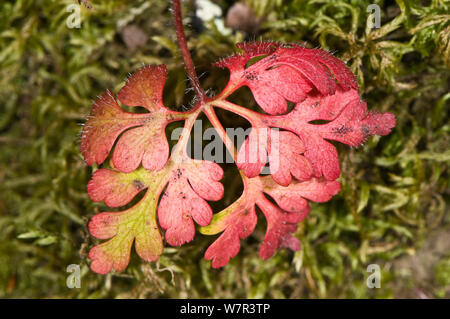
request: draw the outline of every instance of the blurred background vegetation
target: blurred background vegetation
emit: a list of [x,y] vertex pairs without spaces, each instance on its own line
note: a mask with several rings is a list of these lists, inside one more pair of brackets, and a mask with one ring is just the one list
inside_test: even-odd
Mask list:
[[[130,265],[125,272],[104,276],[91,273],[86,253],[97,241],[88,235],[86,226],[90,217],[106,207],[102,204],[91,203],[85,188],[94,168],[85,166],[79,151],[81,125],[89,112],[93,100],[107,88],[118,91],[128,74],[144,64],[166,63],[170,74],[165,89],[165,104],[178,109],[188,109],[192,96],[176,45],[169,0],[136,1],[94,0],[81,5],[81,28],[69,28],[66,23],[72,13],[67,11],[68,5],[79,3],[74,0],[5,0],[0,5],[0,297],[33,298],[136,298],[140,297],[215,298],[391,298],[450,298],[449,132],[450,68],[450,1],[442,0],[370,0],[255,0],[183,1],[190,48],[204,87],[217,93],[227,81],[227,72],[210,68],[212,62],[233,52],[235,42],[256,39],[303,43],[307,46],[327,49],[347,62],[357,76],[363,97],[371,109],[396,113],[398,123],[392,134],[383,138],[373,137],[359,150],[338,145],[342,167],[342,192],[326,204],[315,204],[309,217],[301,224],[296,234],[302,241],[302,250],[295,253],[283,250],[264,263],[256,255],[266,227],[262,218],[253,235],[242,242],[241,253],[222,270],[213,270],[202,255],[214,238],[199,235],[190,243],[180,248],[167,248],[158,263],[143,263],[133,251]],[[239,195],[240,183],[231,177],[227,167],[226,198],[213,206],[217,211]],[[66,285],[68,264],[80,264],[82,272],[81,289],[69,289]],[[367,265],[379,264],[382,274],[381,289],[370,289],[366,287]],[[368,5],[373,3],[381,8],[381,28],[367,28]],[[248,91],[242,90],[234,99],[250,107],[256,107]],[[228,114],[219,113],[226,126],[240,124]]]

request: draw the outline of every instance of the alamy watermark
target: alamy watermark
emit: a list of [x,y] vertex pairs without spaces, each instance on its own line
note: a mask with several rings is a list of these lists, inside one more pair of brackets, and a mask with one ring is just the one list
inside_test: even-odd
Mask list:
[[366,283],[367,287],[371,289],[376,288],[381,288],[381,273],[380,266],[377,264],[370,264],[369,266],[368,264],[366,271],[371,274],[367,277]]
[[76,28],[80,28],[81,26],[81,6],[77,4],[71,4],[66,7],[66,12],[71,13],[67,18],[66,21],[66,26],[71,29]]
[[381,26],[381,10],[378,4],[369,4],[365,12],[370,13],[367,19],[367,28],[370,29],[380,28]]
[[71,274],[67,277],[66,282],[67,287],[71,289],[76,288],[81,288],[81,270],[79,265],[75,264],[71,264],[67,266],[66,271],[67,272]]

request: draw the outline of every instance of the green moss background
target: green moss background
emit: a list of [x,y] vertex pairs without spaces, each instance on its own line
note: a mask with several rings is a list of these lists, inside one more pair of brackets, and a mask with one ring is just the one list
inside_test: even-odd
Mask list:
[[[361,1],[355,0],[243,0],[263,19],[252,35],[240,30],[224,32],[219,23],[207,22],[202,27],[194,17],[194,1],[183,2],[190,48],[204,87],[217,92],[227,81],[227,72],[210,69],[211,62],[234,51],[234,43],[247,39],[305,42],[308,46],[328,49],[346,61],[358,78],[362,95],[371,109],[396,113],[398,123],[392,134],[382,138],[372,137],[364,147],[355,150],[339,144],[343,190],[327,204],[315,204],[309,217],[301,224],[296,234],[302,243],[302,250],[295,253],[283,250],[264,263],[257,255],[265,225],[262,219],[254,234],[242,242],[241,253],[222,270],[213,270],[202,255],[214,238],[197,235],[194,241],[180,248],[167,248],[158,263],[142,263],[133,251],[130,265],[125,272],[103,276],[92,273],[88,267],[87,251],[97,242],[88,235],[86,226],[90,217],[106,207],[102,204],[91,203],[85,191],[93,168],[85,166],[79,151],[81,125],[89,112],[93,100],[108,87],[117,92],[128,74],[144,64],[166,63],[170,73],[165,90],[165,103],[178,108],[189,107],[192,92],[184,93],[188,85],[176,44],[169,2],[162,0],[140,1],[92,0],[92,9],[81,8],[81,28],[67,28],[66,21],[70,14],[66,9],[75,0],[8,0],[0,2],[0,297],[33,298],[154,298],[158,297],[269,298],[419,298],[450,297],[449,133],[450,69],[450,1],[432,0]],[[366,29],[367,7],[372,2],[381,7],[381,29]],[[66,267],[71,264],[81,265],[81,289],[68,289]],[[380,289],[369,289],[366,284],[369,264],[379,264],[382,274]],[[225,205],[239,194],[239,183],[228,177],[226,199],[214,207]],[[143,32],[134,49],[124,30],[131,26]],[[255,106],[246,91],[234,97],[244,104]],[[216,1],[226,13],[235,1]],[[231,121],[228,114],[220,114],[225,123]]]

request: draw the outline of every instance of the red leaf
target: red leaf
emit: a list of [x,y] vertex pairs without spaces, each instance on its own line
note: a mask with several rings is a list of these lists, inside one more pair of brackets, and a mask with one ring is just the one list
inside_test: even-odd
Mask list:
[[[296,229],[297,223],[304,219],[309,212],[309,206],[306,199],[318,202],[323,202],[328,200],[339,191],[341,185],[337,182],[321,181],[314,179],[304,182],[293,182],[287,187],[280,186],[275,182],[269,177],[250,179],[242,196],[234,203],[220,213],[215,214],[210,225],[199,230],[204,234],[212,235],[222,232],[221,236],[208,248],[205,254],[205,259],[212,260],[212,268],[219,268],[225,266],[238,252],[240,248],[240,239],[247,237],[253,232],[257,220],[255,210],[255,204],[259,207],[267,219],[267,229],[265,238],[260,251],[260,256],[265,259],[271,257],[278,248],[289,248],[296,251],[300,248],[298,239],[291,235]],[[272,197],[277,202],[278,206],[274,205],[263,195],[264,193]]]
[[260,206],[261,210],[265,216],[267,221],[267,231],[260,249],[259,256],[264,259],[270,258],[278,248],[289,248],[294,251],[299,250],[300,248],[300,241],[291,235],[291,234],[295,232],[297,228],[297,223],[301,221],[307,214],[285,212],[274,205],[264,197]]
[[[389,113],[382,114],[374,112],[367,112],[366,103],[361,101],[358,92],[352,89],[345,91],[338,89],[335,94],[326,96],[317,95],[310,95],[302,102],[297,104],[292,112],[281,116],[270,116],[254,113],[254,117],[249,119],[261,127],[254,128],[239,150],[237,164],[247,177],[254,177],[260,174],[267,160],[267,152],[269,153],[271,173],[276,181],[281,185],[288,185],[291,181],[289,172],[298,179],[306,180],[312,176],[319,177],[323,176],[328,180],[336,180],[340,174],[338,155],[334,146],[325,140],[335,140],[353,146],[360,146],[372,135],[387,135],[395,125],[395,116]],[[268,126],[286,129],[297,134],[281,131],[278,138],[274,139],[272,133],[267,133]],[[325,124],[315,124],[317,120],[325,121]],[[312,166],[314,172],[311,172],[310,165]],[[280,141],[274,145],[273,141]]]
[[271,174],[274,180],[281,185],[286,186],[290,184],[292,179],[291,174],[299,180],[309,180],[312,176],[312,167],[306,158],[302,154],[306,151],[303,143],[298,136],[291,132],[271,130],[267,128],[258,128],[252,130],[249,136],[244,142],[239,151],[237,159],[237,164],[238,168],[243,170],[244,174],[249,177],[254,177],[260,174],[265,165],[268,157]]
[[165,128],[168,123],[183,119],[182,113],[172,111],[164,107],[162,103],[162,91],[167,71],[165,66],[149,66],[136,71],[129,79],[118,95],[120,101],[129,106],[143,106],[151,113],[138,114],[126,112],[120,107],[110,91],[108,91],[100,97],[94,105],[91,113],[86,122],[82,133],[81,146],[81,151],[88,165],[92,165],[95,161],[99,164],[103,163],[120,134],[128,129],[119,139],[112,158],[115,168],[123,172],[131,172],[138,168],[142,161],[143,168],[151,170],[159,170],[163,168],[167,161],[169,153],[168,143],[165,134]]
[[236,72],[244,70],[245,65],[251,58],[269,54],[276,50],[279,44],[272,42],[243,42],[235,44],[237,48],[244,52],[240,54],[236,54],[220,60],[212,65],[222,68],[229,68],[232,74]]
[[[212,259],[212,268],[219,268],[225,266],[229,261],[229,260],[237,255],[240,249],[240,240],[249,236],[253,231],[257,222],[257,218],[254,204],[243,205],[238,201],[222,212],[217,214],[214,216],[215,220],[211,224],[210,229],[218,228],[217,232],[223,231],[219,238],[208,248],[205,254],[205,259],[210,260]],[[205,234],[214,234],[208,232],[205,228],[202,232]],[[222,221],[222,215],[224,216]]]
[[209,205],[205,200],[219,200],[223,195],[224,190],[222,185],[219,181],[223,176],[223,171],[217,164],[210,162],[189,160],[181,165],[178,169],[174,170],[170,179],[169,184],[161,199],[158,212],[159,222],[162,228],[166,230],[165,236],[168,243],[173,246],[179,246],[193,239],[195,232],[195,228],[193,220],[201,226],[205,226],[210,223],[213,213]]
[[244,142],[239,151],[237,159],[237,167],[243,171],[246,176],[250,177],[254,177],[259,175],[264,167],[267,161],[268,135],[270,134],[270,130],[267,128],[258,129],[260,128],[252,128],[251,132]]
[[[395,117],[389,113],[383,114],[367,113],[366,104],[360,100],[358,92],[354,90],[343,91],[338,89],[334,95],[326,96],[310,96],[301,103],[297,104],[294,110],[289,114],[275,118],[272,124],[277,127],[277,123],[288,123],[281,126],[298,134],[306,148],[305,156],[314,168],[314,175],[318,177],[323,176],[328,180],[336,180],[340,174],[338,155],[334,146],[325,140],[335,140],[353,146],[359,146],[371,135],[387,135],[395,125]],[[316,120],[325,120],[330,122],[324,124],[312,124]]]
[[139,192],[147,188],[144,198],[134,206],[122,212],[106,212],[95,215],[89,223],[90,234],[100,239],[112,239],[95,247],[90,252],[89,256],[92,260],[91,269],[96,272],[104,274],[112,270],[121,271],[128,265],[131,247],[134,240],[138,255],[145,260],[152,261],[156,260],[162,252],[162,240],[156,222],[157,205],[159,196],[167,183],[167,188],[160,202],[158,212],[160,224],[166,231],[166,238],[169,244],[178,246],[193,239],[195,229],[192,218],[200,225],[208,225],[212,217],[212,211],[206,200],[219,200],[223,195],[223,186],[219,181],[223,175],[222,169],[216,163],[187,159],[179,164],[171,162],[169,166],[158,172],[152,172],[141,168],[131,173],[125,173],[115,170],[103,169],[97,170],[88,185],[88,191],[91,198],[95,201],[105,200],[106,204],[110,206],[121,206],[127,203]]
[[104,200],[106,205],[113,207],[117,207],[125,205],[141,191],[149,186],[147,184],[149,176],[148,172],[142,169],[129,174],[126,174],[118,171],[106,169],[99,169],[94,174],[87,186],[87,190],[90,197],[93,201],[98,202]]
[[107,157],[117,137],[126,129],[143,124],[146,116],[145,114],[135,114],[123,111],[117,103],[110,90],[100,96],[93,106],[90,114],[85,124],[81,137],[81,151],[87,164],[91,165],[95,162],[102,164]]
[[147,108],[150,112],[154,112],[164,108],[162,100],[163,89],[167,76],[167,69],[165,65],[160,65],[156,66],[150,66],[144,67],[138,70],[129,77],[125,86],[119,91],[118,96],[119,101],[128,106],[141,106]]
[[129,262],[131,246],[134,240],[135,242],[136,251],[141,258],[147,261],[154,261],[158,259],[162,252],[163,248],[162,239],[156,223],[156,203],[142,199],[138,204],[127,210],[122,212],[106,212],[95,215],[91,220],[89,224],[89,230],[92,235],[100,239],[111,239],[91,249],[89,253],[89,258],[93,260],[90,266],[93,271],[102,274],[106,274],[112,270],[121,271],[125,269]]
[[126,131],[117,142],[112,159],[115,167],[119,170],[125,172],[131,172],[138,168],[141,163],[144,168],[151,170],[159,170],[164,167],[167,161],[169,153],[169,147],[167,139],[165,135],[165,123],[155,121],[151,124]]
[[[216,97],[201,98],[191,111],[183,113],[172,111],[163,105],[162,96],[167,73],[166,66],[149,66],[136,71],[118,93],[118,101],[130,107],[144,107],[148,113],[131,113],[123,110],[109,90],[100,97],[94,105],[82,132],[81,151],[88,165],[104,162],[115,145],[110,163],[113,169],[102,168],[96,171],[88,185],[88,193],[93,201],[103,201],[110,207],[126,206],[140,191],[145,192],[141,200],[132,207],[121,212],[105,212],[95,215],[89,223],[89,231],[94,236],[107,241],[92,248],[89,254],[92,270],[102,274],[124,270],[128,264],[133,243],[139,256],[148,261],[155,261],[163,253],[163,241],[156,222],[165,230],[165,238],[170,245],[177,246],[193,240],[197,223],[202,233],[211,235],[222,233],[206,251],[205,258],[212,261],[212,268],[224,267],[240,250],[240,240],[252,234],[257,222],[257,212],[261,211],[267,221],[267,229],[259,254],[264,260],[271,257],[278,248],[300,249],[300,242],[294,235],[298,223],[308,215],[310,209],[308,201],[326,202],[339,191],[340,185],[336,180],[340,174],[337,150],[328,140],[338,141],[353,146],[359,146],[371,135],[387,135],[395,125],[395,116],[368,111],[358,93],[355,77],[343,62],[323,50],[309,49],[293,44],[283,45],[271,42],[238,43],[241,53],[219,61],[216,65],[230,70],[230,79],[225,89]],[[243,174],[244,192],[240,198],[222,211],[214,215],[207,201],[221,200],[225,188],[219,181],[224,176],[221,167],[212,162],[194,160],[188,157],[186,149],[193,122],[204,111],[215,128],[223,132],[212,107],[221,107],[247,118],[253,127],[237,154],[236,163]],[[226,101],[227,97],[242,86],[249,86],[258,105],[270,115],[257,113]],[[165,132],[168,122],[184,120],[185,128],[169,159],[169,147]],[[271,176],[259,177],[268,161]],[[295,108],[286,115],[288,101],[296,103]],[[233,152],[232,144],[227,141],[228,151]]]
[[282,210],[290,212],[304,212],[307,205],[308,207],[306,199],[316,202],[326,202],[339,192],[340,188],[339,182],[314,179],[314,178],[308,181],[300,182],[295,182],[286,187],[285,187],[273,182],[271,178],[267,176],[262,179],[265,186],[265,193],[272,197]]
[[[266,113],[273,114],[282,114],[286,112],[287,108],[286,100],[297,103],[302,101],[313,87],[323,95],[335,94],[336,88],[336,80],[342,89],[347,90],[351,88],[358,89],[355,77],[342,61],[323,50],[309,49],[297,45],[285,46],[279,46],[274,50],[275,43],[255,43],[251,45],[241,46],[245,54],[232,56],[215,64],[216,66],[230,68],[230,85],[234,90],[241,86],[245,85],[250,88],[257,102]],[[250,59],[266,53],[266,57],[245,69],[245,65]],[[254,47],[263,48],[255,51]],[[223,91],[228,92],[228,87]]]

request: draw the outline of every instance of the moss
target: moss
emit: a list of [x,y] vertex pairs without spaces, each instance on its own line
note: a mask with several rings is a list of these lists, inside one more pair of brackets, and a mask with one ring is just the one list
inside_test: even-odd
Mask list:
[[[211,62],[234,51],[234,42],[253,38],[291,42],[305,42],[309,46],[325,48],[346,61],[357,76],[363,95],[371,109],[394,112],[399,125],[388,137],[370,139],[366,145],[358,149],[340,147],[343,189],[338,196],[326,204],[314,205],[310,216],[300,225],[297,235],[302,241],[302,250],[295,253],[280,251],[265,263],[257,257],[258,244],[264,235],[264,225],[260,225],[251,237],[243,241],[240,254],[223,270],[214,270],[201,258],[213,238],[199,236],[191,243],[181,248],[167,248],[159,262],[151,264],[141,262],[133,253],[130,265],[124,273],[102,276],[89,272],[86,253],[95,242],[87,233],[86,222],[95,213],[105,208],[102,204],[94,204],[87,197],[86,186],[93,169],[85,166],[79,151],[79,132],[94,98],[107,88],[118,90],[129,73],[144,63],[164,63],[168,65],[169,77],[165,90],[165,103],[179,109],[188,107],[193,95],[185,94],[187,80],[175,44],[175,36],[167,1],[94,1],[92,10],[82,7],[81,27],[71,29],[66,26],[67,5],[77,1],[19,0],[14,2],[2,1],[0,7],[0,216],[0,297],[95,297],[227,297],[320,298],[339,297],[419,297],[417,290],[429,297],[447,297],[448,262],[438,262],[435,276],[424,277],[427,284],[417,285],[398,263],[404,258],[417,258],[416,252],[429,241],[431,233],[445,234],[433,240],[448,242],[449,214],[449,82],[449,1],[422,1],[264,0],[244,0],[265,18],[257,34],[249,35],[238,30],[223,34],[213,22],[186,30],[194,58],[203,86],[218,91],[226,81],[227,73],[210,67]],[[133,49],[129,49],[122,37],[124,27],[134,25],[149,37]],[[382,273],[381,289],[370,289],[366,287],[367,265],[379,263]],[[366,30],[367,7],[372,2],[381,7],[381,29]],[[69,289],[66,285],[68,264],[80,264],[82,276],[80,289]],[[242,104],[253,105],[246,94],[236,97]],[[216,1],[226,10],[235,1]],[[241,185],[235,182],[228,192],[239,192]],[[188,1],[184,8],[193,13],[193,3]],[[224,121],[233,122],[228,114],[220,114]]]

